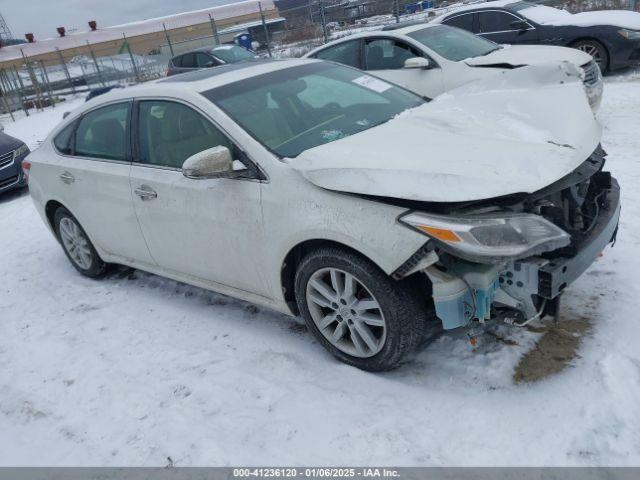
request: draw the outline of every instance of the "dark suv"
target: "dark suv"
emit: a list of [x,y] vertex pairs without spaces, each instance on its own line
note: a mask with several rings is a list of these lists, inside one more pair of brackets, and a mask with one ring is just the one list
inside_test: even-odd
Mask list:
[[204,68],[208,68],[231,63],[236,63],[242,61],[252,60],[258,58],[255,54],[244,48],[234,45],[221,45],[214,47],[206,47],[178,55],[172,58],[169,63],[167,72],[167,76],[199,69]]
[[25,143],[18,139],[8,135],[0,131],[0,193],[16,188],[22,187],[26,185],[26,180],[21,168],[23,159],[31,152]]

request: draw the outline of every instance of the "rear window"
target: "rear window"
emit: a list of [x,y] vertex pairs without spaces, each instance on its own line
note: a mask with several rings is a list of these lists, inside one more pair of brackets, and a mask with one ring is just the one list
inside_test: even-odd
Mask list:
[[467,14],[461,14],[447,19],[442,22],[444,24],[456,27],[472,32],[473,30],[473,21],[474,13],[469,13]]
[[319,59],[332,61],[346,65],[358,68],[360,67],[360,56],[359,47],[360,43],[358,39],[354,41],[349,41],[323,50],[314,55],[315,58]]

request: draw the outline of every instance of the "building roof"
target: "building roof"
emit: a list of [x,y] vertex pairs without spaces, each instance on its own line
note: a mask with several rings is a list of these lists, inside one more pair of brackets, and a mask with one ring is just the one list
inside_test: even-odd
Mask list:
[[[64,37],[58,37],[41,40],[36,39],[35,43],[29,43],[4,47],[0,48],[0,62],[18,59],[22,58],[22,51],[27,56],[33,56],[51,52],[57,49],[63,50],[73,48],[86,46],[88,42],[92,44],[123,39],[123,34],[130,37],[163,31],[163,24],[169,29],[181,28],[209,22],[209,15],[217,21],[250,14],[255,14],[259,12],[259,0],[248,0],[241,2],[219,6],[124,24],[101,28],[95,31],[90,31],[68,34]],[[273,10],[275,6],[272,0],[262,0],[262,10]]]

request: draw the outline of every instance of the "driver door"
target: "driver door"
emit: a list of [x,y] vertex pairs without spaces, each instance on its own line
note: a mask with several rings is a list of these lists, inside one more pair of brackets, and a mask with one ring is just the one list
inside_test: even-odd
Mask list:
[[180,276],[187,276],[263,296],[268,296],[267,286],[263,279],[260,249],[264,235],[260,198],[260,182],[254,180],[248,175],[242,178],[191,179],[183,176],[181,168],[185,160],[196,153],[217,146],[228,147],[240,168],[247,164],[240,161],[242,153],[224,133],[201,113],[190,106],[176,101],[162,100],[144,100],[136,103],[138,141],[130,176],[130,184],[136,215],[153,260],[162,269]]
[[422,96],[433,98],[444,91],[442,70],[434,64],[433,60],[429,59],[433,66],[426,69],[408,69],[403,67],[406,59],[425,56],[415,48],[399,40],[388,38],[376,38],[365,41],[364,50],[364,56],[365,70],[379,77],[401,86]]

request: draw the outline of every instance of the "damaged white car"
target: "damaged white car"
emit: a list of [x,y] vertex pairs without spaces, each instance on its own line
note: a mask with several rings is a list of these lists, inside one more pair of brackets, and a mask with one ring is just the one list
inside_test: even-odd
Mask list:
[[422,96],[430,98],[473,81],[489,78],[525,66],[568,62],[581,71],[585,91],[594,112],[599,108],[603,92],[603,81],[599,67],[590,55],[582,51],[566,47],[546,45],[501,45],[458,28],[445,25],[426,25],[422,22],[386,26],[381,30],[356,34],[328,43],[309,52],[306,57],[333,61],[358,68],[408,89]]
[[520,325],[554,311],[563,290],[584,272],[615,235],[620,209],[618,183],[603,169],[604,153],[599,146],[600,128],[591,113],[578,72],[565,66],[521,68],[503,76],[493,90],[482,83],[454,91],[428,103],[416,95],[355,69],[319,60],[290,60],[231,65],[187,74],[105,94],[75,110],[23,164],[36,207],[75,268],[91,278],[104,275],[110,264],[123,264],[230,295],[292,315],[301,314],[320,343],[339,359],[363,369],[377,371],[397,367],[439,323],[446,329],[462,328],[493,319]]

